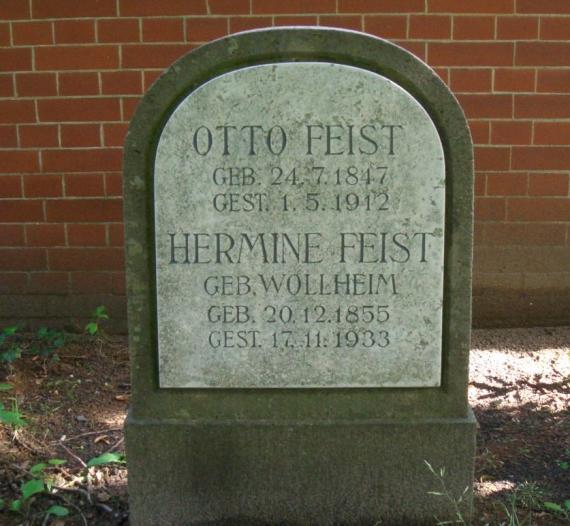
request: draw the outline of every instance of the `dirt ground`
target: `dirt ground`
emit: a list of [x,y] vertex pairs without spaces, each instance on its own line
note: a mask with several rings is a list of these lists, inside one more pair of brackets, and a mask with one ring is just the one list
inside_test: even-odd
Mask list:
[[[124,464],[113,463],[87,468],[87,461],[104,453],[123,452],[122,426],[128,403],[130,383],[127,344],[123,338],[70,337],[58,351],[59,361],[24,355],[10,365],[0,365],[0,382],[8,382],[14,386],[10,391],[0,391],[0,400],[6,410],[18,410],[28,424],[17,429],[0,423],[0,495],[6,508],[0,512],[0,525],[13,526],[20,524],[61,526],[88,525],[128,525],[127,470]],[[544,502],[563,503],[570,495],[570,327],[552,328],[473,331],[469,396],[479,424],[475,485],[476,501],[474,525],[513,526],[521,525],[552,526],[570,524],[570,517],[545,509]],[[19,497],[22,484],[32,478],[33,465],[50,459],[63,459],[66,464],[46,467],[44,479],[53,483],[52,494],[39,493],[26,500],[20,512],[8,511],[9,504]],[[62,519],[45,513],[52,505],[65,506],[71,513]],[[31,348],[33,341],[24,338],[20,343],[25,348]],[[520,522],[509,519],[509,513],[516,516]]]

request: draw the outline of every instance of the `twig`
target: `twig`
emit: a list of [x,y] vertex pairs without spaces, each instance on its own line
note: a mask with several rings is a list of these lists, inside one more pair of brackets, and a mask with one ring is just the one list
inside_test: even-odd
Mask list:
[[114,432],[122,431],[122,428],[113,428],[104,430],[106,429],[101,430],[82,433],[68,438],[58,440],[51,443],[53,444],[60,444],[63,442],[67,442],[88,436],[107,433]]
[[61,442],[59,442],[59,446],[63,448],[69,455],[77,461],[85,468],[87,467],[87,464],[78,456],[74,453],[66,446]]
[[124,437],[123,437],[120,439],[112,446],[107,450],[104,453],[104,454],[112,452],[116,450],[124,441]]

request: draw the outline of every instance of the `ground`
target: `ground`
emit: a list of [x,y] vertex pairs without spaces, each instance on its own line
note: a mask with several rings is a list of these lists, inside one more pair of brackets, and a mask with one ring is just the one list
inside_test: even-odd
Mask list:
[[[0,423],[0,495],[7,507],[20,496],[22,484],[32,479],[35,464],[53,459],[66,460],[64,465],[49,465],[34,476],[53,483],[51,494],[39,493],[26,500],[20,512],[0,510],[0,525],[128,525],[127,470],[124,464],[113,463],[87,468],[88,461],[104,453],[123,452],[122,426],[128,403],[130,383],[127,345],[123,338],[96,336],[68,336],[64,344],[55,351],[59,360],[53,361],[53,345],[46,357],[26,353],[38,343],[34,339],[11,337],[24,351],[23,356],[0,368],[0,382],[9,382],[14,388],[0,392],[0,399],[5,409],[21,413],[28,424],[17,428]],[[570,524],[570,515],[549,511],[544,502],[562,505],[570,496],[570,328],[552,328],[474,331],[471,356],[469,398],[479,423],[475,486],[475,517],[472,525],[509,526],[525,525],[550,526]],[[54,505],[67,507],[69,515],[61,519],[45,511]]]

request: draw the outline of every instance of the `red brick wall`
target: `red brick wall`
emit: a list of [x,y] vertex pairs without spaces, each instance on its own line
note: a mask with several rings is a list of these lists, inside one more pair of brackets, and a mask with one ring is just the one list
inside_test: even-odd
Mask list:
[[98,303],[106,303],[119,327],[124,324],[124,293],[121,182],[121,149],[127,124],[142,93],[169,63],[193,47],[229,33],[260,27],[286,25],[326,25],[361,30],[395,41],[432,65],[458,97],[470,121],[476,152],[475,322],[483,326],[570,323],[570,0],[0,0],[0,295],[0,322],[15,319],[69,320],[84,316]]

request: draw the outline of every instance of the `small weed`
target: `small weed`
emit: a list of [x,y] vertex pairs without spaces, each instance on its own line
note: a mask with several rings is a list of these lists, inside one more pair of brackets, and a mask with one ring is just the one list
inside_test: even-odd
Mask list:
[[447,487],[445,480],[445,467],[440,468],[438,473],[426,459],[424,461],[428,469],[439,482],[441,489],[440,491],[430,491],[428,494],[445,498],[452,506],[454,510],[456,519],[441,522],[436,516],[437,526],[456,524],[468,525],[461,511],[461,505],[464,499],[467,495],[469,491],[469,487],[466,487],[463,492],[459,497],[454,497]]
[[98,306],[93,313],[92,319],[85,327],[85,332],[91,336],[95,336],[101,332],[101,322],[109,319],[109,317],[104,306]]
[[520,505],[529,510],[537,510],[542,508],[544,500],[544,492],[540,486],[535,482],[524,481],[516,490],[514,495]]
[[0,402],[0,423],[7,425],[12,426],[13,429],[17,429],[26,425],[26,421],[24,419],[22,414],[18,410],[16,399],[12,399],[12,410],[6,410],[4,404]]

